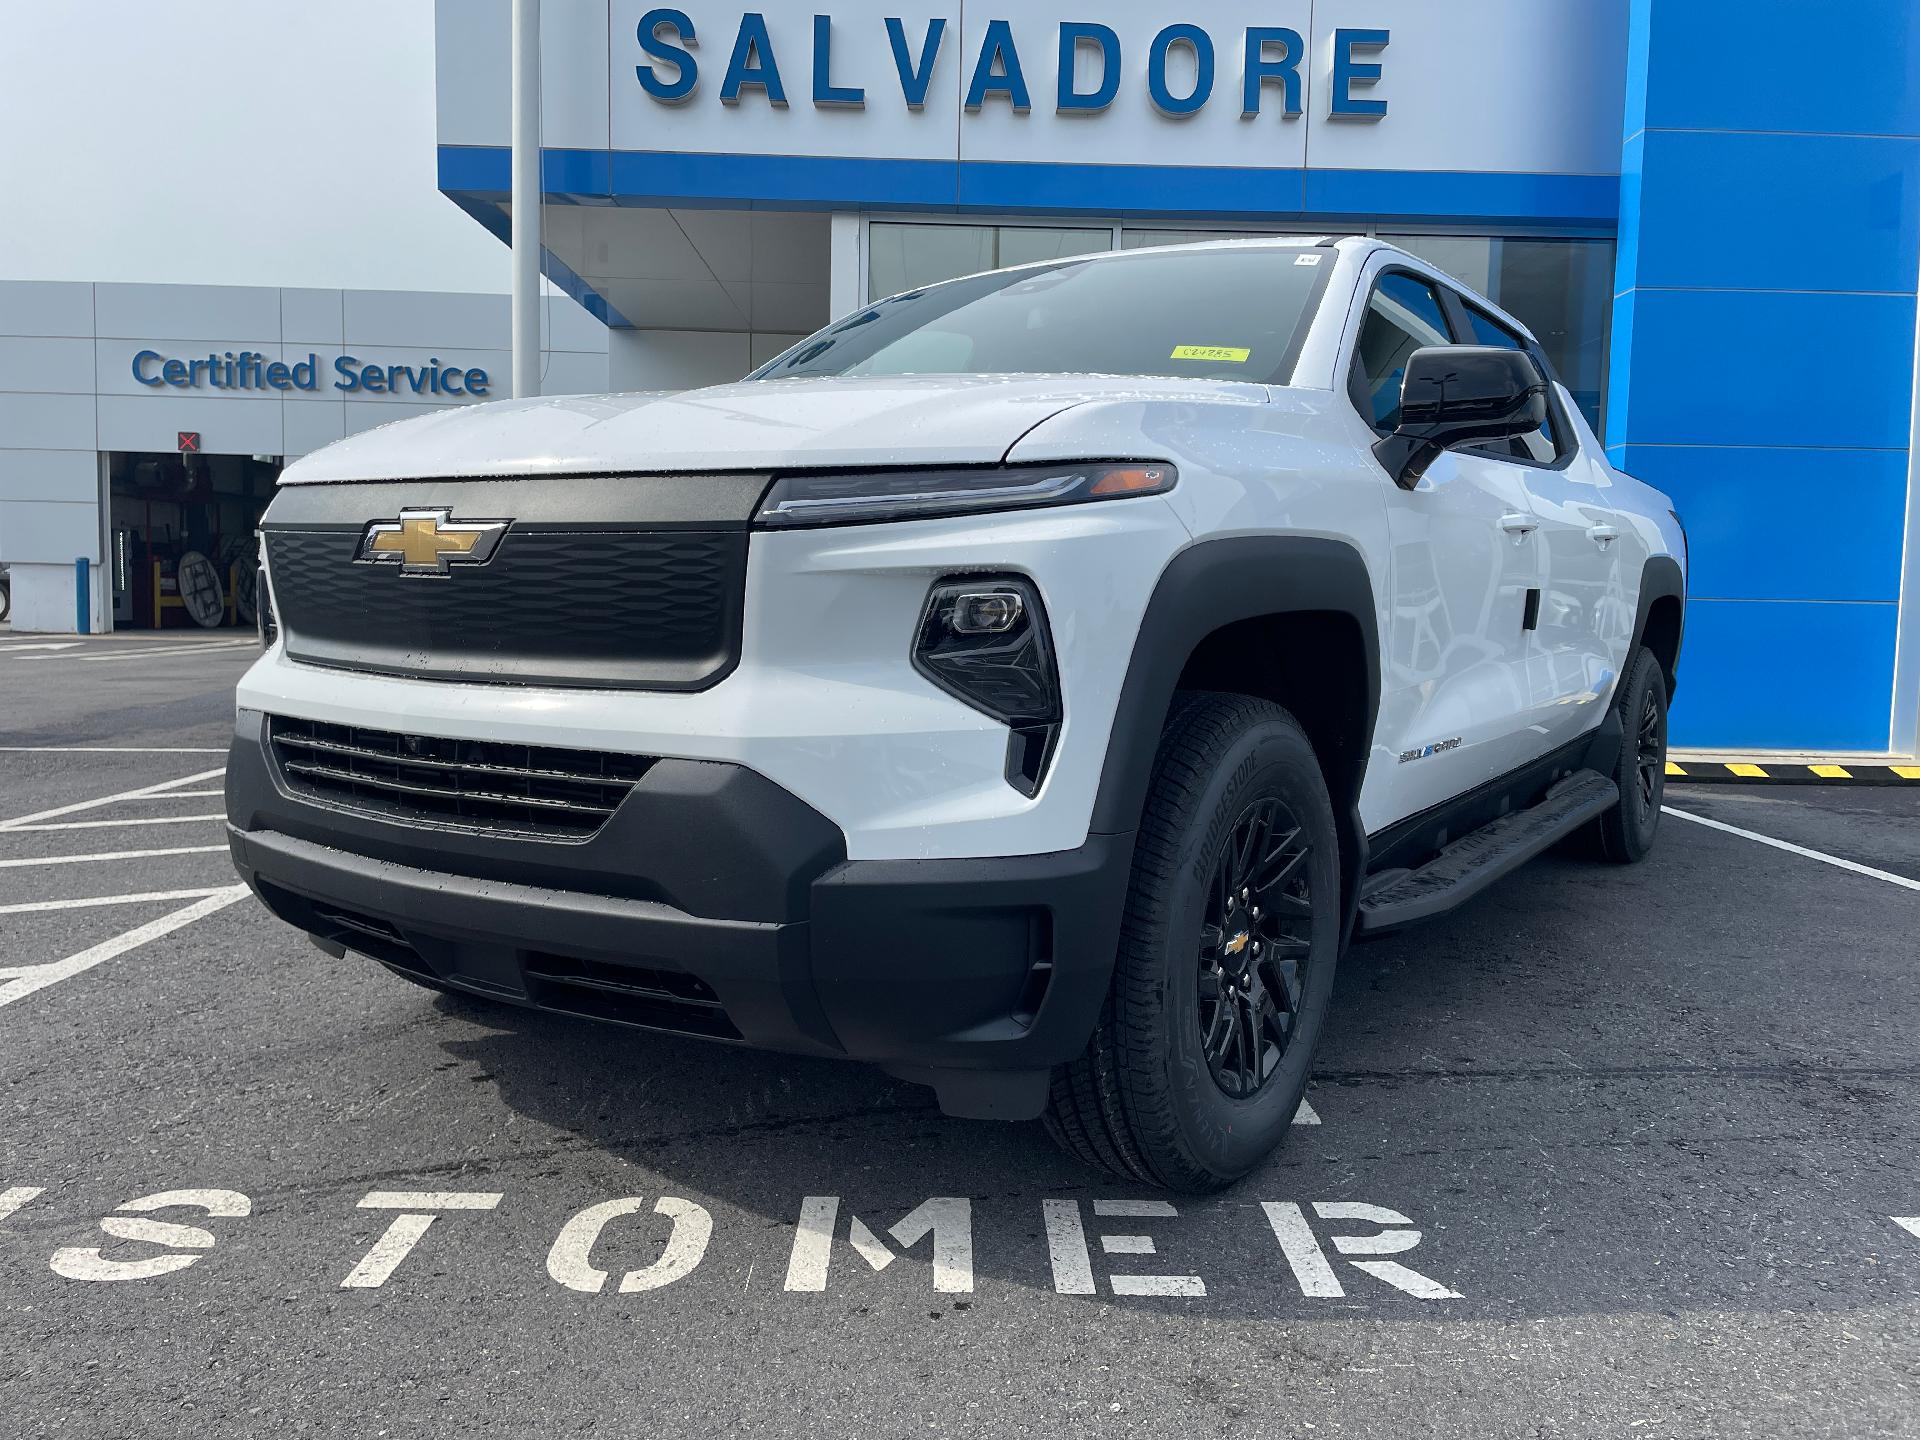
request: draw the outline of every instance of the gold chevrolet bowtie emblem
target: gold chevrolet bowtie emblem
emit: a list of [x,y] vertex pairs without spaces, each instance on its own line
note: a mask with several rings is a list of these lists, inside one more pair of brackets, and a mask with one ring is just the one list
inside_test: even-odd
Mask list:
[[396,520],[372,521],[366,528],[355,563],[397,565],[402,576],[447,578],[453,565],[482,565],[491,560],[511,520],[486,520],[452,521],[450,508],[403,509]]

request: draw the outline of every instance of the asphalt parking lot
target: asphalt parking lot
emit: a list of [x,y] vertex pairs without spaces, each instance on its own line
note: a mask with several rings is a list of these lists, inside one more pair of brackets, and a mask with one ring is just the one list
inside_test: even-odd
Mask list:
[[[857,1067],[733,1051],[431,996],[355,959],[328,959],[234,887],[217,797],[233,684],[254,652],[243,638],[117,637],[54,648],[0,631],[0,1401],[5,1436],[506,1435],[1854,1436],[1920,1434],[1920,1217],[1920,1083],[1920,790],[1675,786],[1670,807],[1794,847],[1673,818],[1650,862],[1626,871],[1550,855],[1452,918],[1350,953],[1302,1123],[1265,1170],[1223,1197],[1172,1202],[1100,1178],[1057,1156],[1040,1129],[942,1120],[925,1092]],[[149,1220],[135,1201],[181,1204]]]

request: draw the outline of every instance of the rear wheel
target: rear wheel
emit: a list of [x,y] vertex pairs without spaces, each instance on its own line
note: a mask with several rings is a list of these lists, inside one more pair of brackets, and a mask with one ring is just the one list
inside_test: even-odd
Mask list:
[[1340,906],[1336,832],[1326,786],[1310,743],[1292,716],[1272,703],[1230,694],[1180,696],[1161,742],[1137,845],[1113,986],[1085,1056],[1055,1073],[1047,1118],[1050,1131],[1069,1153],[1129,1179],[1189,1191],[1217,1190],[1246,1174],[1285,1137],[1303,1095],[1338,956]]
[[1612,776],[1621,791],[1621,803],[1594,822],[1594,844],[1602,858],[1617,864],[1637,863],[1649,853],[1657,834],[1664,791],[1667,749],[1667,692],[1664,674],[1656,657],[1647,648],[1640,648],[1629,667],[1615,706],[1623,730]]

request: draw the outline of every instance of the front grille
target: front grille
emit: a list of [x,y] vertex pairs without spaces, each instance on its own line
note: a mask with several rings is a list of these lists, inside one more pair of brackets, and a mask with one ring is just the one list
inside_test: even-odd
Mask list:
[[654,762],[646,757],[552,747],[419,736],[362,727],[275,716],[269,718],[268,732],[275,761],[286,787],[295,794],[364,813],[416,823],[448,824],[488,832],[540,837],[583,838],[596,833]]
[[702,689],[725,675],[736,661],[748,539],[745,531],[553,531],[515,525],[487,564],[454,570],[445,578],[405,576],[396,567],[355,563],[361,531],[268,529],[266,540],[277,611],[290,658],[340,668],[472,682],[674,690]]

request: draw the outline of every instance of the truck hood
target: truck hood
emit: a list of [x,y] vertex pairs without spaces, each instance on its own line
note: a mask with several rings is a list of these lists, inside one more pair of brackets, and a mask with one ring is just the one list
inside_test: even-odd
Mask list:
[[287,485],[423,478],[498,477],[637,472],[733,472],[805,468],[999,462],[1030,429],[1066,409],[1097,402],[1267,403],[1267,391],[1259,385],[1171,379],[1070,375],[869,377],[819,377],[738,383],[690,391],[556,397],[480,404],[400,421],[349,437],[293,463],[280,478]]

